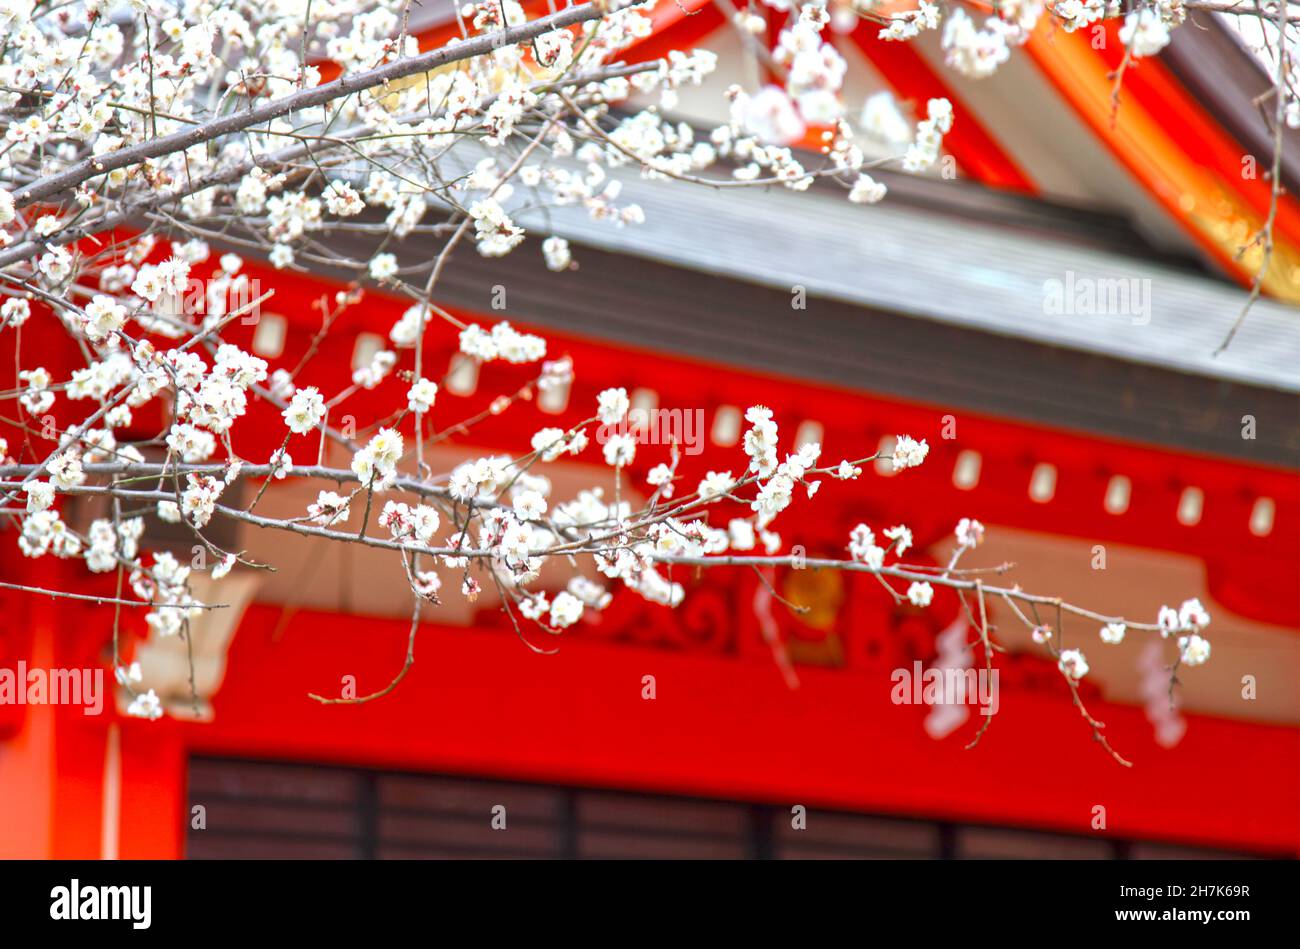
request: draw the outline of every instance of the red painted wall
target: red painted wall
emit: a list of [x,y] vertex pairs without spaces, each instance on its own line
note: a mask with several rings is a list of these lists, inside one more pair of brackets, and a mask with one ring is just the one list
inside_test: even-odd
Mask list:
[[[271,638],[282,617],[277,607],[251,609],[232,648],[229,675],[215,702],[216,721],[183,729],[185,744],[198,751],[473,774],[1028,825],[1089,833],[1094,805],[1106,806],[1110,835],[1300,852],[1300,732],[1192,716],[1186,738],[1172,751],[1157,747],[1141,710],[1090,702],[1090,710],[1108,724],[1108,734],[1137,764],[1122,769],[1091,742],[1063,684],[1055,691],[1004,686],[1001,710],[978,748],[963,751],[975,724],[937,743],[921,730],[926,707],[892,705],[888,671],[800,668],[801,689],[789,690],[759,642],[738,657],[608,643],[575,629],[555,657],[531,654],[506,630],[422,628],[415,666],[396,693],[366,706],[319,706],[306,692],[338,693],[342,674],[356,675],[358,694],[382,686],[402,663],[407,623],[300,611]],[[657,699],[642,699],[644,675],[656,676]]]

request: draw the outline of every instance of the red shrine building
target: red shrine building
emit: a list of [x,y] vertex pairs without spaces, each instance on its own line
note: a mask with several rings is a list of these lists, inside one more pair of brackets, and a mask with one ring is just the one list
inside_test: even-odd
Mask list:
[[[1129,768],[1095,744],[1052,660],[998,601],[989,604],[1001,641],[999,711],[974,749],[978,710],[895,702],[895,671],[969,664],[967,623],[957,597],[940,589],[928,610],[897,604],[873,577],[822,570],[674,570],[687,596],[672,610],[620,589],[604,612],[590,612],[541,655],[520,640],[490,594],[425,610],[412,671],[390,696],[361,706],[321,705],[307,695],[382,689],[405,657],[411,599],[390,552],[241,526],[220,542],[277,565],[276,572],[237,570],[215,587],[223,604],[192,627],[194,702],[185,644],[151,638],[140,610],[123,619],[123,647],[169,710],[155,723],[129,718],[111,692],[111,609],[0,588],[0,668],[103,668],[109,696],[100,715],[75,706],[0,704],[0,857],[1021,857],[1294,856],[1300,853],[1300,360],[1300,204],[1282,199],[1265,293],[1226,352],[1212,355],[1243,305],[1260,251],[1237,252],[1268,214],[1272,134],[1251,102],[1269,80],[1235,36],[1209,16],[1127,71],[1117,114],[1111,76],[1124,52],[1111,23],[1104,44],[1045,25],[995,76],[975,82],[951,72],[934,42],[884,43],[866,26],[836,35],[857,101],[887,89],[908,109],[947,96],[957,119],[934,177],[881,174],[891,193],[879,206],[852,206],[836,191],[717,191],[625,178],[624,194],[645,208],[645,224],[613,229],[563,207],[524,223],[572,242],[577,270],[548,273],[533,240],[500,261],[457,250],[436,295],[461,320],[511,323],[546,336],[549,357],[572,356],[576,378],[562,391],[524,397],[432,451],[435,471],[487,453],[517,453],[540,427],[577,424],[607,386],[627,386],[635,408],[679,409],[695,428],[681,483],[744,465],[739,443],[748,405],[772,406],[787,450],[812,439],[834,460],[866,456],[902,432],[929,441],[926,464],[898,474],[872,466],[784,513],[773,527],[810,556],[842,557],[853,524],[911,526],[918,563],[945,563],[959,518],[979,517],[988,535],[968,565],[1016,564],[1009,581],[1105,612],[1153,622],[1157,608],[1198,596],[1212,615],[1212,661],[1180,672],[1175,704],[1167,691],[1173,644],[1132,634],[1122,646],[1102,645],[1095,623],[1067,619],[1060,634],[1091,663],[1080,694]],[[246,273],[275,291],[255,325],[232,327],[229,338],[277,367],[296,365],[321,327],[322,307],[354,274],[278,272],[246,255]],[[714,0],[659,0],[653,34],[628,53],[634,61],[699,44],[720,53],[719,72],[676,104],[684,121],[716,125],[722,90],[754,68]],[[370,288],[334,325],[299,381],[331,392],[380,348],[407,304]],[[436,410],[452,425],[529,384],[533,368],[475,364],[457,355],[454,333],[429,332],[424,364],[448,368]],[[112,575],[91,575],[80,562],[24,558],[12,518],[0,523],[0,580],[112,596]],[[264,461],[283,436],[277,411],[255,405],[237,437],[240,457]],[[549,469],[557,500],[610,477],[594,452]],[[317,490],[288,481],[269,489],[258,511],[297,515]],[[388,413],[399,381],[347,401],[360,420]],[[49,327],[47,369],[65,379],[82,357]],[[450,38],[449,4],[424,11],[425,47]],[[668,450],[645,443],[627,475],[636,486]],[[1281,170],[1287,192],[1300,194],[1300,148],[1288,144]],[[188,552],[185,538],[150,520],[145,543]],[[12,333],[0,336],[0,392],[14,388]],[[431,246],[412,236],[395,248],[403,263],[429,258]],[[1085,287],[1126,294],[1124,307],[1088,305]],[[62,500],[70,527],[95,516],[88,501]],[[128,437],[152,438],[160,419],[141,419]],[[24,346],[39,345],[40,313],[25,326]],[[15,454],[23,434],[0,427]]]

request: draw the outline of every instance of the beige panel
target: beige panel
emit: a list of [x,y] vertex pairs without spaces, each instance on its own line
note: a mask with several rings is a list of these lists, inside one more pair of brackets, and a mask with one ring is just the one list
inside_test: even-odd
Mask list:
[[[1008,579],[1030,591],[1051,594],[1098,611],[1153,622],[1161,604],[1176,606],[1189,597],[1199,597],[1214,617],[1206,635],[1214,646],[1208,664],[1180,672],[1185,710],[1231,718],[1300,724],[1300,636],[1294,631],[1237,617],[1213,601],[1206,590],[1204,565],[1195,558],[1106,544],[1106,570],[1093,570],[1093,543],[990,525],[986,544],[963,560],[963,566],[991,566],[1010,561],[1018,565]],[[253,556],[277,565],[277,572],[262,575],[259,601],[339,612],[398,617],[409,617],[410,595],[397,552],[316,539],[244,525],[241,542]],[[1066,623],[1066,646],[1083,648],[1091,668],[1090,677],[1110,700],[1143,705],[1139,656],[1155,635],[1132,631],[1121,646],[1106,645],[1098,638],[1098,623],[1070,618]],[[443,580],[443,605],[427,618],[449,625],[469,625],[477,612],[498,603],[496,591],[488,587],[473,605],[458,593],[462,574],[439,567]],[[567,500],[585,487],[610,483],[610,470],[604,466],[565,462],[538,468],[553,481],[553,499]],[[292,482],[268,490],[257,513],[298,517],[323,485]],[[991,605],[1001,640],[1014,651],[1043,652],[1004,606]],[[439,449],[428,457],[435,470],[447,471],[463,460],[480,454],[467,449]],[[545,570],[538,589],[556,589],[568,580],[572,567],[556,561]],[[1248,702],[1241,697],[1241,679],[1247,674],[1257,677],[1257,699]],[[359,529],[361,515],[354,510],[348,529]],[[1172,663],[1175,647],[1170,640],[1163,644]],[[382,535],[373,522],[379,507],[372,511],[372,534]],[[940,561],[947,561],[945,549],[932,552]]]
[[[1106,570],[1093,570],[1093,542],[990,526],[984,546],[962,560],[962,566],[991,566],[1010,561],[1017,565],[1007,579],[1030,592],[1062,596],[1066,601],[1103,613],[1128,616],[1137,621],[1154,622],[1160,605],[1178,606],[1185,598],[1198,597],[1213,617],[1204,635],[1212,643],[1212,658],[1204,665],[1179,671],[1185,710],[1229,718],[1300,724],[1300,632],[1239,617],[1213,601],[1206,590],[1205,565],[1195,558],[1106,543]],[[1065,620],[1065,646],[1083,649],[1090,667],[1089,678],[1099,683],[1107,699],[1138,705],[1143,704],[1138,658],[1144,646],[1159,634],[1130,631],[1121,645],[1106,645],[1098,637],[1099,624],[1076,618]],[[1044,652],[1044,648],[1033,643],[1026,629],[1007,608],[992,604],[1000,639],[1014,651]],[[1257,699],[1243,700],[1241,678],[1249,674],[1257,677]],[[1164,643],[1170,664],[1175,657],[1176,648],[1172,639]],[[946,563],[947,550],[937,549],[932,554]],[[1055,624],[1045,613],[1043,620]]]

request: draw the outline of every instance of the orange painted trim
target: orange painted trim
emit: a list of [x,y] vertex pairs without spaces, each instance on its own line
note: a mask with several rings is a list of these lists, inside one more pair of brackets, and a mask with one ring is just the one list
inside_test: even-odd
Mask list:
[[[1163,66],[1156,60],[1144,59],[1128,65],[1118,113],[1114,112],[1112,68],[1081,33],[1066,33],[1044,18],[1024,48],[1061,95],[1123,165],[1221,268],[1243,285],[1250,285],[1262,256],[1258,246],[1238,258],[1239,250],[1263,224],[1257,193],[1240,174],[1240,157],[1244,154],[1208,116],[1195,125],[1201,146],[1194,151],[1172,129],[1195,120],[1197,107],[1172,81],[1160,83]],[[1265,292],[1287,301],[1300,303],[1300,236],[1294,205],[1284,198],[1274,237],[1274,257],[1264,282]],[[1223,169],[1224,147],[1236,151],[1235,174]],[[1157,116],[1150,108],[1158,91],[1166,114]]]

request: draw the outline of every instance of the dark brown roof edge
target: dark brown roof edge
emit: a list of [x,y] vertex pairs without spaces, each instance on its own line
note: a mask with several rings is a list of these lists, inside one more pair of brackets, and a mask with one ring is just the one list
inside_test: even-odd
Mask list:
[[[1273,84],[1263,66],[1232,31],[1210,12],[1193,12],[1182,26],[1173,31],[1173,40],[1160,55],[1162,61],[1199,104],[1242,146],[1243,153],[1256,157],[1262,176],[1271,165],[1274,141],[1271,119],[1273,104],[1271,96],[1262,107],[1254,100],[1271,92]],[[1300,195],[1300,132],[1286,128],[1283,135],[1282,182],[1287,191]]]

